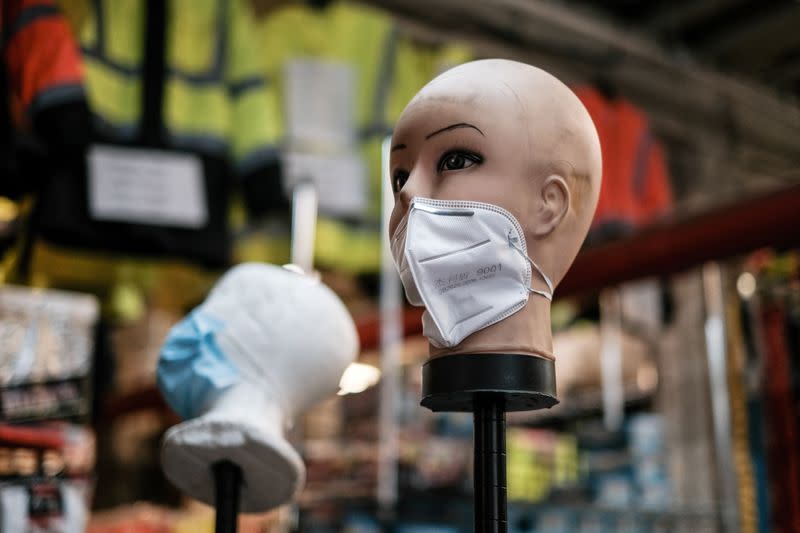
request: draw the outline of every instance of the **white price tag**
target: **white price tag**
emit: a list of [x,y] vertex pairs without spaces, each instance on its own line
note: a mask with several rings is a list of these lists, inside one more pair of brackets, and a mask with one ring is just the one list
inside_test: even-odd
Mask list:
[[347,64],[307,59],[289,61],[286,67],[285,88],[287,128],[290,149],[328,153],[351,150],[356,141],[355,112],[354,102],[355,94],[355,75],[353,67]]
[[206,224],[208,216],[201,159],[193,155],[154,150],[94,145],[89,151],[88,157],[89,199],[89,210],[92,217],[98,220],[102,220],[190,228],[200,228]]
[[328,156],[299,153],[290,153],[286,155],[285,185],[289,191],[300,181],[311,180],[317,188],[320,212],[332,215],[362,215],[366,207],[366,172],[365,165],[361,158],[355,154]]

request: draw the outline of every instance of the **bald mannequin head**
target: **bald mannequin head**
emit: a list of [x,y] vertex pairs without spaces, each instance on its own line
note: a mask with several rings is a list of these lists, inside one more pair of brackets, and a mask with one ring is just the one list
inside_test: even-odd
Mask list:
[[[589,228],[599,194],[601,175],[600,145],[595,128],[584,106],[566,85],[541,69],[513,61],[493,59],[471,62],[447,71],[426,85],[411,101],[401,115],[393,134],[390,173],[396,201],[390,224],[390,232],[393,236],[415,197],[443,200],[469,200],[500,206],[512,214],[522,226],[529,256],[557,286],[577,254]],[[432,355],[497,351],[551,356],[549,301],[533,295],[524,309],[493,325],[472,334],[456,347],[432,350]],[[532,282],[534,289],[546,290],[545,281],[534,272]]]

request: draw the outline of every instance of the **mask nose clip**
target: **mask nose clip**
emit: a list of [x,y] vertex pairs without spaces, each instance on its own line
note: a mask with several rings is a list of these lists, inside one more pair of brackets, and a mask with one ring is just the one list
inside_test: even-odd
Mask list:
[[529,292],[535,294],[539,295],[545,298],[549,301],[552,301],[553,297],[554,288],[551,280],[543,271],[521,248],[518,244],[519,238],[512,235],[512,231],[510,229],[507,236],[509,246],[519,253],[541,277],[544,281],[548,288],[549,292],[536,289],[530,287],[526,287]]

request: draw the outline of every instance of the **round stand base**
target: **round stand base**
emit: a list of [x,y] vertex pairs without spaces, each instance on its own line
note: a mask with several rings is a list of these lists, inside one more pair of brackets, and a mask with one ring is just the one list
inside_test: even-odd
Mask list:
[[442,356],[429,360],[423,367],[421,405],[435,412],[475,412],[475,395],[485,393],[502,398],[503,411],[523,411],[549,408],[557,404],[554,361],[541,357],[518,354],[471,354]]

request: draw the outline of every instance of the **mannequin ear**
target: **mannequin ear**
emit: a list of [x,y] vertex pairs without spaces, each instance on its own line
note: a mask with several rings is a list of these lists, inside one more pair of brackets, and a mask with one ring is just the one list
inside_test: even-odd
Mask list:
[[535,214],[535,225],[533,228],[533,234],[537,237],[544,237],[552,232],[560,223],[568,212],[571,200],[568,186],[565,179],[561,175],[552,174],[545,178],[541,190],[541,198]]

